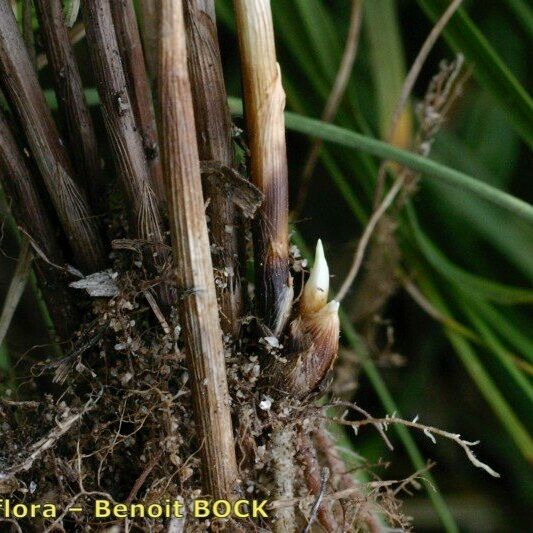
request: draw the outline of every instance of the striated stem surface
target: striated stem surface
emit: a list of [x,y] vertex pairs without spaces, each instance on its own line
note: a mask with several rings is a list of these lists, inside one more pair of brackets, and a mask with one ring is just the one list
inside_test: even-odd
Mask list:
[[104,259],[103,248],[94,218],[92,218],[86,197],[73,179],[73,170],[64,145],[61,140],[39,84],[37,77],[17,25],[9,0],[0,0],[0,80],[11,105],[16,112],[64,230],[80,267],[88,272],[97,270],[102,266]]
[[[51,261],[58,265],[62,265],[64,261],[60,247],[30,171],[15,139],[6,118],[0,109],[0,180],[1,188],[6,192],[16,223],[23,229],[46,256]],[[71,336],[77,326],[78,313],[71,295],[66,287],[66,281],[64,275],[56,269],[43,261],[37,260],[34,265],[39,284],[51,315],[56,331],[63,340]]]
[[157,69],[158,41],[158,0],[139,0],[138,5],[140,12],[140,22],[144,53],[147,68],[149,75],[152,80],[156,79]]
[[276,334],[281,333],[288,317],[292,303],[292,280],[289,273],[288,250],[289,245],[288,228],[288,177],[284,117],[285,95],[282,87],[280,69],[276,57],[270,0],[234,0],[238,37],[239,42],[246,124],[251,157],[251,175],[253,183],[264,193],[264,199],[254,223],[254,246],[256,277],[256,292],[259,312],[268,327]]
[[134,8],[133,0],[114,0],[110,2],[116,34],[130,98],[137,126],[140,132],[151,176],[153,188],[159,202],[163,206],[165,196],[163,179],[155,117],[150,86],[146,70],[142,46]]
[[151,180],[140,135],[136,127],[134,115],[129,96],[124,72],[121,61],[110,6],[110,0],[85,0],[82,4],[87,36],[96,80],[102,105],[105,125],[112,147],[117,171],[130,206],[137,237],[150,242],[161,243],[163,239],[162,224],[157,199],[151,185]]
[[[191,81],[199,156],[202,161],[216,161],[228,167],[234,166],[234,158],[231,133],[232,125],[228,106],[216,29],[215,8],[213,0],[184,0],[184,6],[188,43],[188,62]],[[243,299],[239,268],[239,238],[242,234],[233,199],[231,187],[225,190],[208,181],[204,186],[205,195],[209,202],[208,212],[210,223],[213,263],[221,282],[217,289],[217,293],[220,306],[220,319],[223,332],[237,337],[243,310]]]
[[61,0],[35,0],[35,4],[48,60],[52,73],[55,91],[58,101],[60,110],[63,115],[68,139],[73,161],[84,188],[88,192],[93,208],[100,212],[102,189],[100,176],[101,169],[94,126],[85,100],[82,82],[67,28],[64,19]]
[[187,358],[190,368],[194,403],[203,457],[204,486],[207,493],[216,498],[234,498],[237,491],[238,476],[221,330],[218,315],[218,310],[202,190],[200,168],[196,137],[193,105],[187,65],[187,55],[182,3],[172,0],[160,0],[161,15],[158,81],[163,164],[167,189],[168,208],[177,286],[182,298],[180,309]]

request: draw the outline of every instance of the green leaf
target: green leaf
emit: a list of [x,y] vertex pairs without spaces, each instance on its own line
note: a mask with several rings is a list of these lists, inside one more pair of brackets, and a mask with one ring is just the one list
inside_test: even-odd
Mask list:
[[398,18],[396,0],[374,0],[365,3],[363,10],[366,33],[370,49],[371,68],[379,114],[380,133],[382,138],[386,138],[390,128],[392,117],[402,90],[406,74],[403,45],[399,31],[400,24]]
[[413,208],[409,205],[407,209],[414,237],[420,249],[430,264],[442,275],[457,287],[461,292],[467,293],[503,304],[514,304],[529,303],[533,302],[533,291],[531,290],[507,286],[497,282],[480,277],[465,271],[446,258],[423,232],[419,225]]
[[[331,124],[292,113],[285,112],[286,127],[295,131],[351,148],[361,150],[387,160],[394,161],[423,174],[432,179],[437,179],[446,184],[457,189],[471,193],[493,204],[505,209],[528,222],[533,224],[533,206],[507,193],[471,177],[463,173],[416,154],[400,149],[381,141]],[[234,98],[229,98],[229,103],[233,114],[242,115],[242,101]]]
[[530,40],[533,40],[533,11],[524,0],[503,0],[508,5],[509,9],[514,13],[517,22],[522,26]]
[[[473,229],[503,255],[520,271],[533,282],[533,225],[517,224],[515,219],[508,216],[507,212],[488,204],[479,202],[472,202],[470,198],[459,192],[434,181],[429,184],[428,189],[431,193],[431,208],[436,217],[434,221],[441,221],[446,219],[455,224],[455,228],[449,224],[444,225],[449,230],[464,228],[467,234],[471,234]],[[444,160],[469,175],[474,175],[483,181],[490,182],[492,174],[480,159],[478,154],[469,149],[463,141],[448,133],[442,132],[437,139],[433,152],[437,160]],[[508,164],[510,160],[507,154],[501,157],[503,163]]]
[[[479,390],[521,452],[528,461],[533,460],[533,442],[530,435],[507,402],[480,361],[475,351],[465,338],[445,328],[446,334],[459,358]],[[436,288],[426,279],[424,284],[425,294],[436,308],[449,315],[450,312]]]
[[507,311],[505,316],[485,301],[479,300],[472,300],[472,304],[476,307],[477,311],[483,318],[489,324],[516,350],[522,354],[526,358],[533,363],[533,342],[529,336],[523,333],[521,329],[515,325],[509,317],[509,312]]
[[[444,36],[453,49],[464,54],[466,58],[472,65],[474,75],[482,87],[489,91],[493,96],[507,112],[510,120],[523,139],[529,146],[533,146],[533,101],[527,92],[511,72],[465,11],[464,9],[460,9],[451,20],[444,32]],[[448,0],[417,0],[432,21],[436,21],[448,4]]]
[[0,344],[0,371],[6,371],[10,368],[9,361],[8,351],[4,343]]
[[497,358],[518,387],[529,400],[533,402],[533,387],[528,379],[517,367],[513,361],[511,355],[500,342],[485,322],[469,307],[464,307],[468,317],[474,326],[485,341],[491,351]]

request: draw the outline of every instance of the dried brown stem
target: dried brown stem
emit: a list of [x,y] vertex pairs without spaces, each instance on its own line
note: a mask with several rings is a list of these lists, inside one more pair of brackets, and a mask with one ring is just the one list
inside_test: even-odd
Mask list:
[[[215,6],[213,0],[185,0],[184,9],[187,28],[188,48],[189,53],[188,60],[194,107],[199,156],[202,161],[216,161],[227,167],[234,167],[234,155],[232,145],[231,118],[228,106],[216,29]],[[217,288],[222,328],[225,333],[237,336],[239,329],[239,320],[243,311],[243,299],[239,269],[239,237],[242,233],[236,211],[231,189],[219,187],[209,181],[204,186],[205,195],[209,202],[208,212],[210,219],[210,233],[214,251],[213,256],[213,263],[223,282]]]
[[[69,38],[71,45],[75,45],[85,37],[85,29],[83,23],[76,23],[68,32]],[[48,59],[45,53],[42,53],[37,56],[36,67],[38,71],[45,67],[48,63]]]
[[[301,434],[299,441],[299,458],[303,464],[306,483],[308,488],[313,495],[318,496],[321,492],[322,487],[320,466],[317,457],[316,451],[312,442],[308,435]],[[320,524],[326,532],[334,533],[340,529],[331,511],[331,506],[322,504],[317,507],[317,517]]]
[[86,198],[73,179],[72,167],[64,146],[61,141],[49,109],[46,102],[17,25],[9,0],[0,0],[0,79],[12,107],[16,112],[62,225],[80,267],[88,271],[97,270],[103,263],[104,255],[95,220],[91,216]]
[[232,498],[236,495],[238,476],[221,330],[219,320],[201,181],[191,90],[187,66],[186,42],[182,3],[171,0],[160,0],[160,47],[158,79],[163,165],[166,180],[169,218],[175,267],[175,277],[178,289],[183,296],[180,306],[186,353],[191,371],[192,388],[200,441],[202,445],[204,481],[205,490],[215,498]]
[[276,334],[281,333],[291,307],[293,293],[288,261],[288,176],[284,118],[285,95],[282,87],[280,70],[276,60],[272,15],[269,0],[234,0],[240,53],[244,101],[248,139],[251,153],[251,175],[253,183],[263,192],[265,199],[254,222],[254,243],[256,278],[256,294],[259,312],[268,327]]
[[[32,176],[13,135],[6,118],[0,109],[0,182],[9,199],[15,220],[32,238],[51,260],[59,264],[63,263],[62,253]],[[36,261],[35,268],[41,288],[57,332],[63,338],[69,337],[76,326],[77,313],[71,296],[66,287],[64,276],[60,272],[41,261]]]
[[133,4],[133,0],[114,0],[110,3],[116,34],[132,107],[136,123],[140,133],[151,176],[154,191],[161,205],[163,205],[165,196],[163,179],[155,117],[150,86],[146,71],[142,45]]
[[139,0],[141,32],[143,43],[144,55],[147,69],[151,79],[155,79],[157,71],[158,37],[158,0]]
[[[339,452],[334,440],[325,428],[320,428],[313,434],[318,450],[323,454],[331,469],[333,476],[338,478],[337,483],[340,489],[346,491],[350,491],[352,498],[354,497],[361,502],[359,513],[360,518],[366,525],[369,531],[373,533],[377,533],[383,531],[379,519],[372,510],[370,505],[365,505],[366,496],[363,489],[350,473],[347,470],[346,465]],[[351,495],[347,494],[348,498]]]
[[100,176],[101,169],[94,126],[85,100],[81,78],[63,16],[61,0],[35,0],[35,4],[48,60],[52,73],[55,91],[59,104],[59,108],[63,115],[74,165],[90,198],[93,207],[100,212],[102,189]]
[[134,115],[129,96],[124,72],[118,50],[118,45],[114,28],[109,0],[85,0],[82,6],[90,52],[102,106],[105,126],[112,146],[116,168],[132,212],[132,218],[138,238],[157,243],[163,241],[163,230],[157,199],[151,185],[151,179],[140,135],[136,128]]
[[35,38],[33,30],[32,11],[32,0],[23,0],[22,5],[22,31],[23,39],[31,61],[32,65],[35,66],[37,57],[36,58]]
[[[286,424],[280,424],[273,429],[270,436],[270,451],[274,481],[274,484],[272,493],[275,500],[290,500],[294,497],[297,472],[295,462],[295,431],[292,425]],[[275,519],[272,530],[276,533],[290,533],[295,530],[296,518],[295,509],[291,506],[286,506],[275,511]]]

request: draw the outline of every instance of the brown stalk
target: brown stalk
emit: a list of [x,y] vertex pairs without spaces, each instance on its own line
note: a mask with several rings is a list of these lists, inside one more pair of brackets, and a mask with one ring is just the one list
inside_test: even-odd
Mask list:
[[242,80],[248,140],[251,154],[251,177],[254,184],[265,196],[254,223],[254,246],[258,310],[266,325],[277,335],[282,331],[291,308],[293,295],[292,282],[289,271],[288,250],[288,176],[284,118],[285,95],[282,87],[280,70],[276,60],[273,26],[269,0],[234,0],[241,61]]
[[[69,38],[71,45],[73,46],[82,40],[85,36],[85,29],[83,23],[76,23],[72,28],[68,30]],[[38,71],[44,68],[48,63],[48,59],[46,54],[42,53],[37,56],[36,67]]]
[[214,498],[232,498],[236,495],[238,478],[221,328],[220,327],[201,181],[191,89],[188,73],[185,28],[181,1],[160,0],[160,47],[158,79],[163,165],[166,180],[169,218],[174,258],[176,283],[181,294],[180,313],[184,336],[185,350],[190,368],[194,402],[203,457],[204,488]]
[[35,38],[33,30],[32,17],[32,0],[23,0],[22,5],[22,33],[24,42],[30,58],[31,62],[34,67],[36,66],[36,59]]
[[113,152],[116,168],[132,212],[132,217],[137,237],[152,242],[163,242],[162,224],[157,199],[151,185],[151,179],[141,139],[135,123],[134,113],[130,101],[124,72],[119,54],[117,40],[113,23],[109,0],[85,0],[82,5],[87,38],[95,76],[103,110],[104,121]]
[[85,196],[74,180],[72,167],[65,148],[60,138],[43,94],[20,33],[9,0],[0,0],[0,80],[12,107],[16,112],[64,230],[80,267],[88,272],[100,269],[104,259],[103,247],[98,232],[96,222],[91,216],[89,207]]
[[136,123],[140,133],[151,176],[154,191],[161,205],[163,205],[165,196],[163,179],[155,117],[150,86],[146,70],[142,46],[134,8],[132,0],[114,0],[110,3],[116,34],[125,75],[130,99],[134,114]]
[[144,54],[146,65],[149,75],[152,80],[156,79],[157,69],[158,41],[158,0],[139,0],[141,32],[143,43]]
[[[15,139],[6,118],[0,109],[0,180],[1,186],[8,196],[15,220],[39,247],[50,261],[60,265],[64,262],[60,247],[42,202],[29,168]],[[35,268],[40,286],[57,333],[64,339],[68,338],[75,330],[77,313],[72,298],[67,289],[64,277],[60,272],[41,261],[36,261]]]
[[[215,6],[213,0],[185,0],[184,9],[187,28],[188,48],[188,61],[194,107],[199,156],[202,161],[215,161],[227,167],[234,167],[234,157],[231,132],[232,124],[228,106],[216,29]],[[205,195],[209,202],[208,213],[211,221],[210,226],[211,240],[214,249],[213,258],[214,266],[226,282],[217,288],[222,328],[224,333],[236,336],[239,330],[239,322],[243,309],[243,301],[238,259],[239,249],[239,234],[242,234],[230,188],[226,190],[207,181],[204,187]]]
[[370,505],[366,504],[367,498],[362,487],[359,487],[359,483],[347,470],[346,465],[339,452],[334,439],[325,428],[321,428],[313,434],[316,444],[317,450],[323,454],[331,469],[332,473],[337,479],[335,483],[341,490],[352,491],[352,497],[356,497],[359,502],[359,509],[358,514],[360,518],[366,525],[370,533],[379,533],[383,531],[378,517],[373,511]]
[[[319,494],[321,489],[321,473],[316,451],[312,442],[308,435],[300,431],[299,438],[298,455],[303,467],[306,484],[310,492],[315,496]],[[317,517],[320,524],[325,531],[329,533],[334,533],[339,530],[339,526],[336,521],[330,505],[322,503],[318,508]]]
[[101,205],[102,188],[100,182],[101,168],[93,122],[88,109],[84,95],[82,82],[67,28],[64,19],[61,0],[35,0],[35,4],[48,60],[53,78],[55,92],[58,100],[60,110],[63,115],[68,139],[74,165],[85,189],[88,193],[93,207]]

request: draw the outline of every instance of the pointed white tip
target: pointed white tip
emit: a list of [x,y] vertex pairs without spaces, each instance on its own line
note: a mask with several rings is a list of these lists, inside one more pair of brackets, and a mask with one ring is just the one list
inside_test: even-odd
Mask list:
[[302,297],[302,307],[305,312],[315,312],[319,310],[326,304],[329,290],[329,268],[325,257],[322,243],[319,238],[316,246],[315,261],[309,277],[305,285]]

